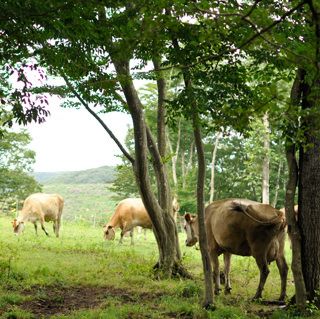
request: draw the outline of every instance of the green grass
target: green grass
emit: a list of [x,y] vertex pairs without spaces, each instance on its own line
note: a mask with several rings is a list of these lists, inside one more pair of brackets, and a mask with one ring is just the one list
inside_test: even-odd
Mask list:
[[[254,259],[232,256],[232,295],[221,295],[215,298],[217,310],[211,312],[201,309],[201,302],[203,294],[202,269],[200,251],[193,248],[188,248],[184,246],[185,234],[180,234],[183,263],[194,276],[194,280],[156,280],[153,276],[152,267],[157,260],[157,246],[152,232],[148,230],[147,241],[136,235],[136,245],[132,248],[129,237],[125,238],[123,246],[118,244],[119,231],[115,241],[103,241],[102,227],[95,227],[87,223],[64,222],[61,231],[61,237],[57,239],[53,235],[52,229],[48,229],[51,236],[47,238],[41,231],[36,237],[32,224],[27,224],[24,234],[18,238],[13,234],[9,217],[1,216],[0,221],[0,318],[7,318],[80,318],[240,318],[262,318],[264,313],[271,317],[270,310],[276,310],[276,306],[268,306],[251,302],[251,298],[254,294],[258,284],[258,272]],[[272,263],[264,294],[264,299],[273,300],[278,298],[280,291],[279,275],[275,263]],[[299,318],[278,309],[272,315],[274,319],[283,318]],[[291,273],[288,279],[288,295],[292,296],[294,292]],[[290,261],[290,250],[288,245],[287,257]],[[45,308],[50,302],[51,308]],[[77,304],[73,304],[77,300],[81,300]],[[64,308],[69,304],[70,308]]]

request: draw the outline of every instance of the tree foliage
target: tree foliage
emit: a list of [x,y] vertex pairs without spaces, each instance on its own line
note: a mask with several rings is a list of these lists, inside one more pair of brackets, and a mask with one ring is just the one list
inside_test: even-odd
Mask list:
[[18,132],[13,132],[6,130],[2,132],[2,137],[0,141],[0,201],[10,206],[11,204],[15,209],[17,200],[21,201],[22,200],[32,193],[40,191],[41,187],[31,175],[32,166],[35,161],[35,153],[28,148],[28,146],[31,141],[30,135],[24,131]]

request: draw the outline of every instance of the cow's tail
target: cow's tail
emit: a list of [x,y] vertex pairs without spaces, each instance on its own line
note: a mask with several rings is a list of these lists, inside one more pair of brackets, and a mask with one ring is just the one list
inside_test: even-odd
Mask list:
[[283,212],[275,210],[275,211],[277,215],[271,218],[262,219],[261,216],[257,216],[257,214],[254,214],[252,209],[249,209],[253,206],[242,203],[240,201],[238,202],[232,202],[231,207],[232,210],[236,212],[240,212],[246,215],[247,217],[256,222],[263,225],[273,225],[281,223],[282,224],[281,228],[283,228],[286,226],[286,222],[285,215]]

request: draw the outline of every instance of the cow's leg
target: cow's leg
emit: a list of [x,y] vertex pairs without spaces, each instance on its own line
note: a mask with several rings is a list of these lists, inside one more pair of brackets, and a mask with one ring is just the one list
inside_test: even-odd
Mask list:
[[210,254],[211,258],[211,262],[213,267],[213,278],[215,286],[215,287],[214,291],[217,296],[219,294],[221,289],[220,286],[220,274],[219,263],[218,254],[213,250],[212,249]]
[[125,233],[123,230],[121,230],[119,244],[122,244],[123,242],[123,237]]
[[256,258],[255,256],[256,262],[260,271],[260,278],[258,287],[255,296],[252,298],[254,299],[258,299],[262,297],[262,293],[265,283],[270,271],[268,267],[266,256],[257,256]]
[[34,225],[36,235],[38,235],[37,228],[37,223],[35,222],[33,223]]
[[133,227],[130,231],[131,243],[131,245],[134,245],[134,231]]
[[230,278],[231,260],[231,254],[229,253],[224,253],[224,265],[225,283],[225,294],[230,294],[231,292],[231,283]]
[[282,256],[277,258],[276,261],[278,269],[280,274],[281,280],[281,291],[279,299],[280,301],[284,301],[286,296],[286,286],[287,282],[288,266],[286,262],[285,258],[282,254]]
[[44,231],[47,236],[49,236],[49,235],[44,226],[44,220],[42,220],[40,221],[42,230]]
[[54,232],[57,238],[59,237],[60,223],[60,219],[58,219],[54,222],[53,229],[54,227]]

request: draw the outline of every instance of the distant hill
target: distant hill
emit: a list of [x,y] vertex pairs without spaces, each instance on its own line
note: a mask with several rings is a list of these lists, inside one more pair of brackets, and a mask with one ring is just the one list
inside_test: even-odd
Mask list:
[[109,166],[102,166],[102,167],[85,170],[79,171],[57,172],[36,172],[32,174],[38,182],[42,184],[87,184],[106,183],[110,183],[114,181],[115,175],[115,167]]

